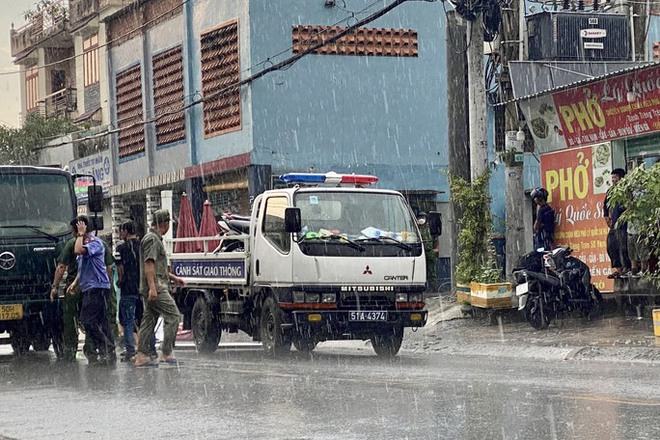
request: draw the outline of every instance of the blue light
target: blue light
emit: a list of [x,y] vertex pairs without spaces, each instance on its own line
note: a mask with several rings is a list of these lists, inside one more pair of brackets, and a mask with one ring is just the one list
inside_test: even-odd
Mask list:
[[284,182],[291,183],[321,183],[325,182],[326,178],[324,174],[302,173],[288,173],[280,176],[280,180]]

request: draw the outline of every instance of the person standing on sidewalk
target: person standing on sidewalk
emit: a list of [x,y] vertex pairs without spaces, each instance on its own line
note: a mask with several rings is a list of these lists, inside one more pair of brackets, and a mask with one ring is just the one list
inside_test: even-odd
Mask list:
[[532,199],[538,207],[536,218],[533,226],[534,232],[534,249],[542,248],[549,251],[553,249],[554,245],[555,215],[555,211],[547,202],[549,194],[545,188],[539,187],[533,190],[530,195]]
[[82,292],[82,303],[80,313],[80,320],[85,330],[86,339],[90,338],[94,347],[98,352],[99,358],[95,358],[95,353],[87,353],[90,364],[96,363],[113,366],[116,362],[114,339],[108,322],[107,309],[111,287],[105,260],[105,247],[102,241],[90,232],[89,219],[85,216],[79,216],[70,223],[76,226],[77,233],[74,244],[74,251],[77,256],[78,268],[77,277],[67,290],[68,295],[74,296],[79,285]]
[[157,365],[149,358],[150,343],[158,317],[162,315],[164,323],[164,334],[161,346],[161,362],[177,364],[177,361],[173,354],[174,345],[180,319],[180,313],[176,304],[169,291],[169,282],[172,281],[181,286],[185,284],[182,279],[169,272],[165,248],[162,242],[162,236],[170,229],[170,212],[161,208],[153,213],[152,227],[142,240],[140,248],[140,292],[145,299],[145,307],[143,319],[138,333],[138,352],[135,358],[135,367]]
[[[627,274],[631,266],[627,246],[627,223],[618,221],[626,208],[619,204],[614,204],[610,207],[609,194],[609,189],[605,198],[603,209],[603,214],[609,229],[606,243],[608,255],[611,261],[612,273],[606,278],[617,278]],[[617,168],[612,171],[612,188],[625,176],[625,169]]]

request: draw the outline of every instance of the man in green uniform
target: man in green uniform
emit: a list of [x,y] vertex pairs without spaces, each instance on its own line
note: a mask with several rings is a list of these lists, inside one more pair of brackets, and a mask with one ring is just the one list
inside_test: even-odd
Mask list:
[[177,364],[177,360],[173,357],[173,349],[180,319],[180,313],[169,291],[169,281],[174,282],[181,286],[185,284],[182,279],[169,272],[167,257],[161,237],[170,229],[170,216],[169,211],[161,209],[154,212],[151,229],[142,239],[140,249],[140,293],[145,301],[144,315],[139,329],[138,342],[138,351],[134,361],[137,367],[154,365],[149,356],[151,340],[157,320],[162,315],[164,323],[164,335],[161,347],[161,362]]
[[[62,308],[63,316],[63,343],[64,347],[62,360],[70,362],[75,360],[77,350],[78,342],[77,319],[80,297],[79,293],[74,296],[68,295],[64,295]],[[56,268],[54,279],[50,294],[51,301],[57,300],[59,292],[60,282],[66,272],[65,291],[72,284],[76,277],[77,273],[77,263],[74,251],[75,238],[71,238],[66,243],[57,260],[58,264]],[[72,226],[72,232],[75,236],[75,230]]]

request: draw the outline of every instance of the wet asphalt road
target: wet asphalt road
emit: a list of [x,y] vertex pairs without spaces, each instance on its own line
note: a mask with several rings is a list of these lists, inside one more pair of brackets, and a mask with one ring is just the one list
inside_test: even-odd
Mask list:
[[30,353],[26,360],[17,361],[8,356],[0,356],[0,438],[25,439],[171,438],[202,439],[540,439],[570,438],[591,439],[660,439],[660,368],[656,365],[579,361],[520,359],[403,351],[393,360],[378,359],[363,342],[347,347],[321,346],[310,356],[294,352],[282,359],[269,359],[259,350],[221,349],[212,355],[201,356],[192,351],[178,351],[176,356],[185,361],[184,366],[138,369],[122,363],[113,368],[87,366],[85,360],[73,365],[55,363],[50,355]]

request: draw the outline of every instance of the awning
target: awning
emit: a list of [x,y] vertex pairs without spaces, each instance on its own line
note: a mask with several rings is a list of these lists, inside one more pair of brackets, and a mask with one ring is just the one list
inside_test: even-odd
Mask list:
[[97,106],[79,115],[74,121],[74,123],[80,123],[92,118],[97,112],[101,110],[101,106]]
[[547,61],[510,61],[509,67],[514,99],[497,105],[503,105],[512,102],[530,99],[544,94],[582,85],[591,82],[607,78],[615,75],[643,69],[660,63],[635,63],[627,61],[613,62],[569,62]]

